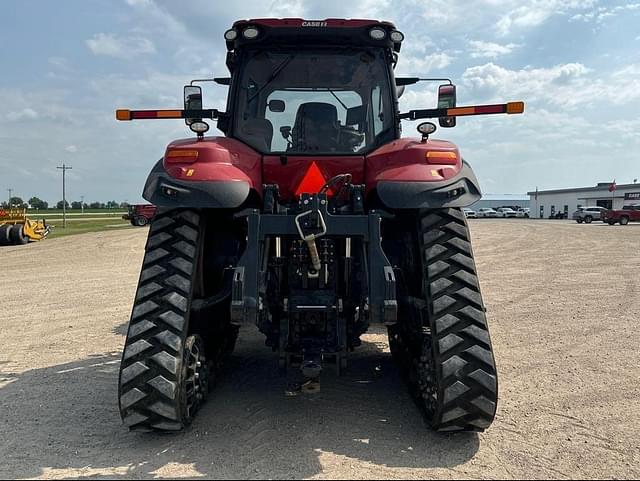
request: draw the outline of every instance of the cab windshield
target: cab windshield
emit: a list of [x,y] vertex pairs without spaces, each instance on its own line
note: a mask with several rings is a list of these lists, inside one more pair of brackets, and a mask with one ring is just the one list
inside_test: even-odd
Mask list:
[[234,110],[234,136],[262,153],[307,155],[328,154],[363,154],[393,139],[395,134],[394,113],[389,86],[389,74],[382,49],[345,49],[341,50],[295,51],[250,51],[246,53],[236,93],[236,104]]

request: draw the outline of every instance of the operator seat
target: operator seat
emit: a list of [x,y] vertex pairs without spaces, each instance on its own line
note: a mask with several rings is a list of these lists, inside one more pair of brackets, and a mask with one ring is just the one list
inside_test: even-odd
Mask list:
[[300,151],[323,152],[329,152],[334,151],[338,148],[339,126],[336,106],[328,103],[316,102],[308,102],[300,105],[297,111],[296,116],[295,123],[292,130],[293,150]]
[[270,152],[273,138],[273,125],[268,119],[251,118],[246,120],[242,128],[248,143],[263,152]]

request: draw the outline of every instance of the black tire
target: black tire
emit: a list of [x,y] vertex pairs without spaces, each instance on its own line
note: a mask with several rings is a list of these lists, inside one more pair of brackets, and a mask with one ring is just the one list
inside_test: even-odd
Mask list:
[[616,221],[614,219],[610,219],[608,222],[608,224],[612,226],[616,224]]
[[588,215],[586,217],[585,215],[584,222],[588,224],[592,223],[593,219],[592,216]]
[[622,216],[620,219],[620,225],[627,225],[629,222],[629,218],[625,216]]
[[[200,352],[204,350],[202,341],[192,336],[188,336],[191,307],[202,235],[199,213],[191,210],[178,210],[159,214],[154,220],[151,227],[121,365],[119,384],[119,402],[122,419],[131,430],[179,430],[190,424],[203,398],[197,399],[195,404],[190,406],[186,394],[189,372],[188,360],[190,347],[197,346]],[[208,378],[208,363],[201,361],[199,376],[204,384]],[[200,389],[201,396],[207,394]]]
[[582,224],[583,223],[583,219],[578,217],[576,220],[576,221],[578,224]]
[[26,245],[29,241],[28,237],[24,236],[23,229],[23,224],[14,224],[9,231],[10,243],[16,245]]
[[[495,416],[497,404],[497,373],[475,266],[466,219],[459,209],[420,212],[417,246],[422,258],[420,278],[411,280],[422,286],[421,301],[412,300],[413,307],[400,307],[401,313],[416,312],[409,321],[402,321],[389,331],[395,351],[405,348],[410,358],[407,365],[411,387],[425,409],[426,416],[432,428],[439,431],[482,431],[490,426]],[[401,292],[398,297],[400,303],[404,302]]]
[[133,218],[132,223],[135,226],[142,227],[146,225],[147,225],[148,221],[147,218],[141,216],[137,216]]
[[12,226],[7,224],[3,225],[0,225],[0,246],[3,246],[10,245],[11,241],[10,240],[10,231]]

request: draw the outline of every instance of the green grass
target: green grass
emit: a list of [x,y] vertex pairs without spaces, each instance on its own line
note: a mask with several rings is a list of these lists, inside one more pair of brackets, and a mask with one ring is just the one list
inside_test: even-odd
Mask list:
[[54,238],[77,234],[93,232],[119,230],[129,228],[133,228],[129,222],[120,218],[106,217],[105,219],[95,220],[86,220],[68,221],[65,228],[62,227],[62,219],[46,220],[49,225],[53,226],[48,238]]
[[[85,209],[84,216],[81,210],[70,209],[66,211],[69,218],[82,217],[111,217],[109,218],[120,217],[126,213],[126,210],[120,209],[111,210],[107,209]],[[36,218],[62,217],[63,213],[63,210],[54,209],[40,210],[30,209],[26,212],[29,217]]]

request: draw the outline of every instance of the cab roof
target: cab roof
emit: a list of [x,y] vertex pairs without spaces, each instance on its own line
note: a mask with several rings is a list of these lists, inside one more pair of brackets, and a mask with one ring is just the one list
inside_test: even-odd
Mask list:
[[[391,40],[391,32],[396,31],[395,25],[390,22],[366,19],[338,19],[310,20],[299,18],[284,18],[280,19],[266,18],[259,19],[239,20],[233,24],[232,28],[237,34],[233,40],[227,40],[227,49],[231,51],[243,48],[273,48],[290,45],[302,48],[317,46],[368,46],[388,48],[392,51],[399,52],[401,43]],[[373,38],[370,33],[373,28],[383,29],[386,33],[381,39]],[[257,36],[250,38],[245,37],[242,32],[253,26],[258,32]]]

